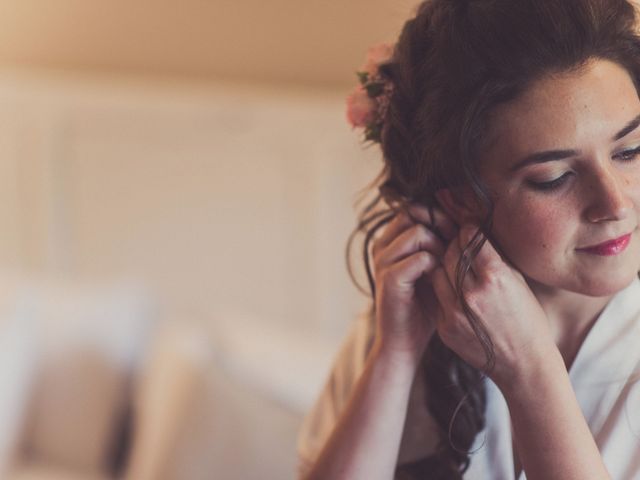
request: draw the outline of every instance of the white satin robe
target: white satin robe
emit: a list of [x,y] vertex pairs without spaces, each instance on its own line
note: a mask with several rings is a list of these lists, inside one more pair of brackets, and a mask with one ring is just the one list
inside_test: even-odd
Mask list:
[[[640,280],[635,279],[633,283],[614,296],[595,323],[585,339],[569,371],[570,379],[583,413],[598,446],[605,464],[614,480],[640,480]],[[336,422],[364,366],[373,336],[373,322],[369,315],[362,314],[353,325],[334,362],[328,379],[315,404],[306,416],[298,436],[299,472],[304,473],[314,461]],[[486,428],[477,435],[472,449],[471,464],[464,476],[465,480],[526,480],[524,472],[515,479],[513,459],[510,415],[504,398],[493,382],[486,379],[487,395]],[[434,433],[433,423],[424,406],[424,387],[418,374],[412,388],[398,461],[402,463],[415,460],[432,452],[437,440]]]

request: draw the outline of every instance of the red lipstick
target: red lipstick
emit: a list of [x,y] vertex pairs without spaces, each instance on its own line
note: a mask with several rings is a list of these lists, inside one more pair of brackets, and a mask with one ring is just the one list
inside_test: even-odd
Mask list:
[[592,246],[578,249],[578,251],[596,255],[607,256],[617,255],[626,249],[630,241],[631,233],[630,233],[616,239]]

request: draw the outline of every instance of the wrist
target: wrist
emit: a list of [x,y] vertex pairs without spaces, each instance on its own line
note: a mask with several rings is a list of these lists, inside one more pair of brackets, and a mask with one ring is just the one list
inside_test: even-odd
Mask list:
[[546,383],[555,381],[563,376],[569,377],[562,356],[554,343],[551,346],[541,349],[534,354],[524,359],[522,363],[512,370],[509,375],[502,378],[493,379],[496,384],[506,398],[514,398],[521,395],[529,395],[533,394]]
[[393,342],[386,341],[378,337],[376,338],[372,347],[371,354],[373,360],[378,363],[382,363],[388,365],[397,371],[404,371],[411,374],[415,373],[422,359],[426,345],[417,347],[413,346],[400,345]]

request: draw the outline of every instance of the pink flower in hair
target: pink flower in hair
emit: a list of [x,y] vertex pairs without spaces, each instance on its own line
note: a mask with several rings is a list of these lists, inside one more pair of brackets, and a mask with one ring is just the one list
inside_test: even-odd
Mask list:
[[365,141],[381,142],[384,121],[390,102],[390,98],[394,89],[391,80],[379,72],[380,65],[390,62],[393,56],[394,44],[380,43],[369,48],[364,65],[356,73],[360,83],[347,98],[347,119],[353,128],[363,128]]
[[369,96],[366,89],[362,85],[358,85],[347,98],[347,119],[353,128],[366,127],[373,119],[376,109],[376,103]]

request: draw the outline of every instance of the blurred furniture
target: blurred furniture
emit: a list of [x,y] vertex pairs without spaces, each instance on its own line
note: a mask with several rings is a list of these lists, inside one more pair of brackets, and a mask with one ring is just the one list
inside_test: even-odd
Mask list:
[[209,432],[216,432],[208,443],[211,466],[217,474],[213,477],[199,476],[198,480],[208,478],[231,480],[295,479],[297,469],[296,442],[298,430],[305,412],[310,408],[324,381],[337,346],[332,340],[312,335],[303,328],[281,328],[273,321],[239,310],[226,310],[214,319],[211,338],[216,367],[209,371],[211,395],[216,408],[210,410]]
[[144,379],[140,383],[137,398],[137,433],[126,478],[130,480],[294,480],[296,472],[296,438],[302,417],[313,401],[324,380],[336,346],[332,342],[310,337],[305,331],[279,328],[265,319],[239,311],[226,310],[213,319],[209,331],[177,325],[168,325],[156,335],[153,347],[147,355]]
[[[64,296],[50,295],[44,283],[37,287],[7,333],[0,356],[12,360],[0,366],[0,467],[12,465],[1,478],[111,478],[118,475],[131,480],[292,479],[297,427],[327,368],[333,352],[361,300],[345,272],[343,245],[355,223],[351,208],[355,190],[373,178],[380,166],[376,149],[364,150],[344,122],[343,92],[296,91],[223,84],[163,84],[152,80],[4,70],[0,72],[0,199],[0,266],[89,275],[96,279],[126,271],[150,282],[164,307],[145,321],[112,325],[101,316],[69,310],[77,296],[90,311],[101,311],[116,302],[114,317],[129,309],[122,301],[66,283]],[[66,316],[102,326],[75,337]],[[48,311],[56,312],[48,331],[38,325],[50,317]],[[207,333],[183,326],[195,320]],[[119,338],[136,338],[126,349]],[[216,315],[216,308],[235,309]],[[28,332],[26,318],[34,320]]]
[[3,293],[3,316],[0,326],[0,342],[12,348],[2,351],[3,359],[0,370],[3,388],[0,392],[0,417],[10,419],[9,428],[2,430],[0,457],[1,477],[8,480],[85,480],[114,478],[124,467],[132,438],[133,422],[133,401],[142,358],[147,348],[154,327],[147,299],[143,292],[131,286],[91,286],[74,284],[58,279],[28,279],[17,276],[2,278],[0,288]]
[[261,319],[229,311],[207,332],[184,323],[155,323],[156,315],[143,291],[129,286],[88,286],[61,280],[37,280],[18,277],[0,277],[0,423],[0,477],[4,480],[109,480],[120,478],[129,480],[292,479],[295,475],[295,440],[302,416],[313,400],[323,378],[334,346],[308,337],[301,332],[278,329]]

